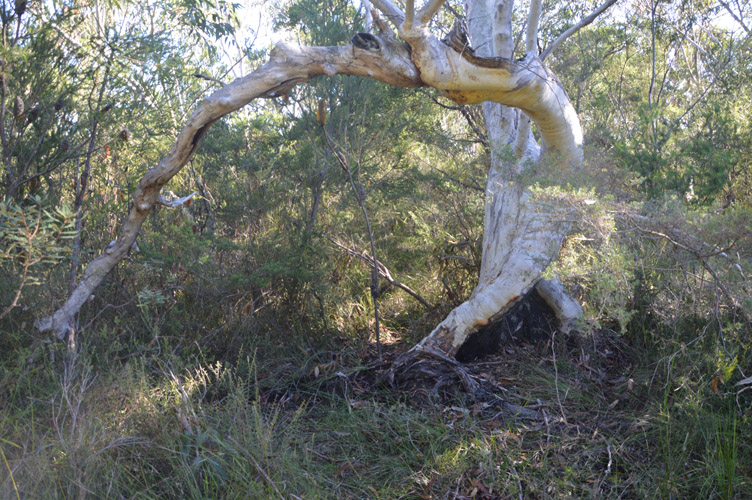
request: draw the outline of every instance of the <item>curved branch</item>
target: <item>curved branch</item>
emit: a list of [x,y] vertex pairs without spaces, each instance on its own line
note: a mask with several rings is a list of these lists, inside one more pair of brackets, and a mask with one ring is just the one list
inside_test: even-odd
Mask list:
[[544,50],[540,57],[542,61],[562,43],[582,28],[590,24],[606,10],[616,3],[617,0],[607,0],[591,14],[583,19],[578,23],[568,29],[561,35],[548,47]]
[[196,151],[201,139],[218,119],[258,98],[279,96],[288,92],[297,84],[322,75],[344,74],[370,77],[395,86],[414,87],[422,86],[418,70],[411,61],[408,47],[402,43],[369,35],[374,44],[362,49],[353,44],[336,47],[310,47],[281,43],[272,50],[268,62],[250,74],[223,87],[205,99],[193,113],[172,148],[158,164],[147,172],[139,182],[134,195],[134,203],[122,227],[120,237],[107,248],[104,253],[89,263],[81,279],[63,306],[51,316],[41,319],[36,325],[41,332],[49,331],[58,339],[72,339],[75,332],[74,317],[111,270],[124,259],[135,242],[143,223],[156,204],[165,204],[160,192],[163,186],[182,169]]
[[[119,238],[87,266],[79,283],[63,306],[53,314],[37,323],[40,331],[50,331],[58,338],[73,338],[75,315],[111,270],[126,257],[138,234],[143,223],[156,204],[165,202],[160,197],[160,190],[195,154],[201,139],[215,121],[257,98],[285,95],[297,84],[319,76],[340,74],[370,77],[395,86],[411,87],[432,86],[460,104],[492,101],[521,109],[536,123],[542,137],[544,150],[557,153],[563,163],[578,165],[582,163],[582,132],[576,112],[559,81],[542,63],[534,52],[521,60],[476,57],[468,47],[460,52],[433,37],[424,26],[409,26],[407,20],[400,27],[400,36],[409,46],[388,35],[356,34],[350,44],[337,47],[310,47],[281,43],[272,50],[268,62],[250,74],[223,87],[204,100],[193,113],[168,154],[139,181],[131,210],[124,223]],[[489,302],[485,295],[469,307],[498,311],[498,300]],[[532,261],[515,270],[533,276],[538,270]],[[378,8],[386,6],[386,14],[392,12],[390,0],[372,0]],[[426,8],[430,10],[439,5],[440,0],[431,0]],[[407,3],[409,13],[414,14],[414,0]],[[503,290],[506,285],[501,280],[493,286]]]
[[427,25],[439,9],[445,2],[447,0],[429,0],[423,8],[419,11],[418,16],[418,21],[424,25]]

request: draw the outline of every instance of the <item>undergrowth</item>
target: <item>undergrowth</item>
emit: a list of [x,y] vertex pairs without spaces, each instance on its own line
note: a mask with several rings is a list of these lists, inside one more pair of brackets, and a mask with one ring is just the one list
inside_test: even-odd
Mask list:
[[3,498],[452,498],[743,498],[751,496],[749,398],[724,380],[683,368],[697,355],[690,347],[680,352],[638,351],[617,333],[604,330],[583,334],[574,342],[561,339],[533,344],[520,342],[506,346],[503,354],[482,358],[469,367],[477,376],[494,382],[504,396],[538,412],[540,419],[519,418],[463,396],[425,397],[428,391],[408,393],[393,390],[377,377],[353,377],[373,369],[374,347],[357,339],[335,344],[294,335],[282,341],[272,333],[238,323],[228,338],[238,348],[230,355],[220,356],[208,346],[182,346],[179,357],[166,339],[159,352],[147,347],[126,358],[112,349],[111,332],[90,336],[73,357],[56,345],[39,343],[6,356],[3,366],[0,429],[3,473],[0,477]]

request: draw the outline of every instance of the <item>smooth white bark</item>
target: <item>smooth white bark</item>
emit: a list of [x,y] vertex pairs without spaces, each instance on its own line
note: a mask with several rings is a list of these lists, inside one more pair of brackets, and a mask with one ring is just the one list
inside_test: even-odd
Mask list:
[[285,94],[295,85],[321,75],[349,74],[374,78],[392,85],[411,87],[422,86],[417,69],[411,61],[408,48],[391,37],[374,37],[380,50],[362,50],[353,44],[336,47],[307,47],[294,44],[280,43],[271,51],[269,61],[252,73],[221,88],[205,99],[193,113],[171,149],[158,165],[149,170],[139,182],[134,197],[133,206],[123,225],[119,238],[87,266],[79,282],[64,304],[51,316],[41,319],[36,326],[41,331],[49,331],[58,339],[67,338],[72,345],[75,330],[75,315],[108,274],[126,255],[135,242],[143,222],[156,204],[168,204],[160,194],[162,187],[179,172],[195,152],[201,139],[212,124],[221,117],[244,106],[253,99]]
[[[533,78],[508,63],[504,69],[511,79],[519,78],[526,83],[514,85],[515,90],[504,90],[505,98],[482,104],[491,150],[491,163],[486,193],[481,269],[478,284],[468,300],[456,308],[425,338],[415,347],[416,351],[438,349],[453,356],[471,333],[500,317],[537,284],[540,294],[556,313],[561,330],[570,331],[583,312],[578,303],[568,296],[561,282],[541,280],[541,274],[558,253],[562,242],[569,229],[562,210],[550,202],[535,198],[527,188],[519,182],[519,176],[528,165],[539,160],[541,151],[530,130],[530,118],[536,121],[542,136],[545,150],[557,153],[559,161],[578,166],[582,160],[581,142],[582,134],[577,116],[563,88],[537,58],[537,26],[541,11],[540,0],[532,0],[527,35],[527,56],[521,61],[537,75]],[[499,57],[509,62],[513,53],[512,16],[514,3],[510,1],[476,0],[469,4],[467,13],[469,33],[476,54],[487,58]],[[467,73],[468,78],[476,78],[477,73]],[[481,80],[475,84],[482,86],[487,82]],[[498,73],[492,78],[501,79]]]
[[538,47],[538,29],[542,8],[542,0],[531,0],[530,5],[530,9],[528,17],[528,21],[526,39],[526,52],[529,53],[533,52],[537,53]]

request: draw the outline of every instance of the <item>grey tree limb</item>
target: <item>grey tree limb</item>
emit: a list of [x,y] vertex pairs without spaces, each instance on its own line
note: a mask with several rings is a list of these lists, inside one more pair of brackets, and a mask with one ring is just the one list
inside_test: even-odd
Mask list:
[[544,61],[550,53],[554,51],[558,46],[582,28],[590,24],[599,16],[619,0],[607,0],[591,14],[584,18],[578,23],[568,29],[552,42],[543,52],[540,57]]

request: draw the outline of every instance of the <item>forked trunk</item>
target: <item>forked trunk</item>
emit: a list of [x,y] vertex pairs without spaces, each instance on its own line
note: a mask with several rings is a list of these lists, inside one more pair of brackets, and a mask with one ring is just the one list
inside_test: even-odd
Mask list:
[[[491,162],[487,184],[481,270],[478,284],[467,301],[457,307],[425,338],[415,347],[416,351],[436,349],[453,357],[472,333],[492,322],[497,321],[537,284],[539,294],[552,309],[558,320],[560,329],[570,331],[582,314],[581,306],[569,296],[559,280],[541,280],[541,274],[558,253],[562,242],[570,228],[564,208],[552,201],[535,197],[520,179],[521,174],[541,159],[541,149],[532,134],[529,117],[519,109],[494,102],[486,102],[482,105],[491,149]],[[512,1],[476,0],[468,5],[468,30],[475,54],[486,58],[499,57],[509,60],[513,58]],[[567,123],[575,133],[558,135],[568,137],[568,144],[548,145],[544,142],[543,150],[551,153],[545,161],[561,161],[576,165],[581,162],[581,132],[579,122],[565,93],[556,79],[551,77],[549,83],[560,88],[561,114],[575,117]],[[537,46],[527,53],[526,59],[537,60]]]

